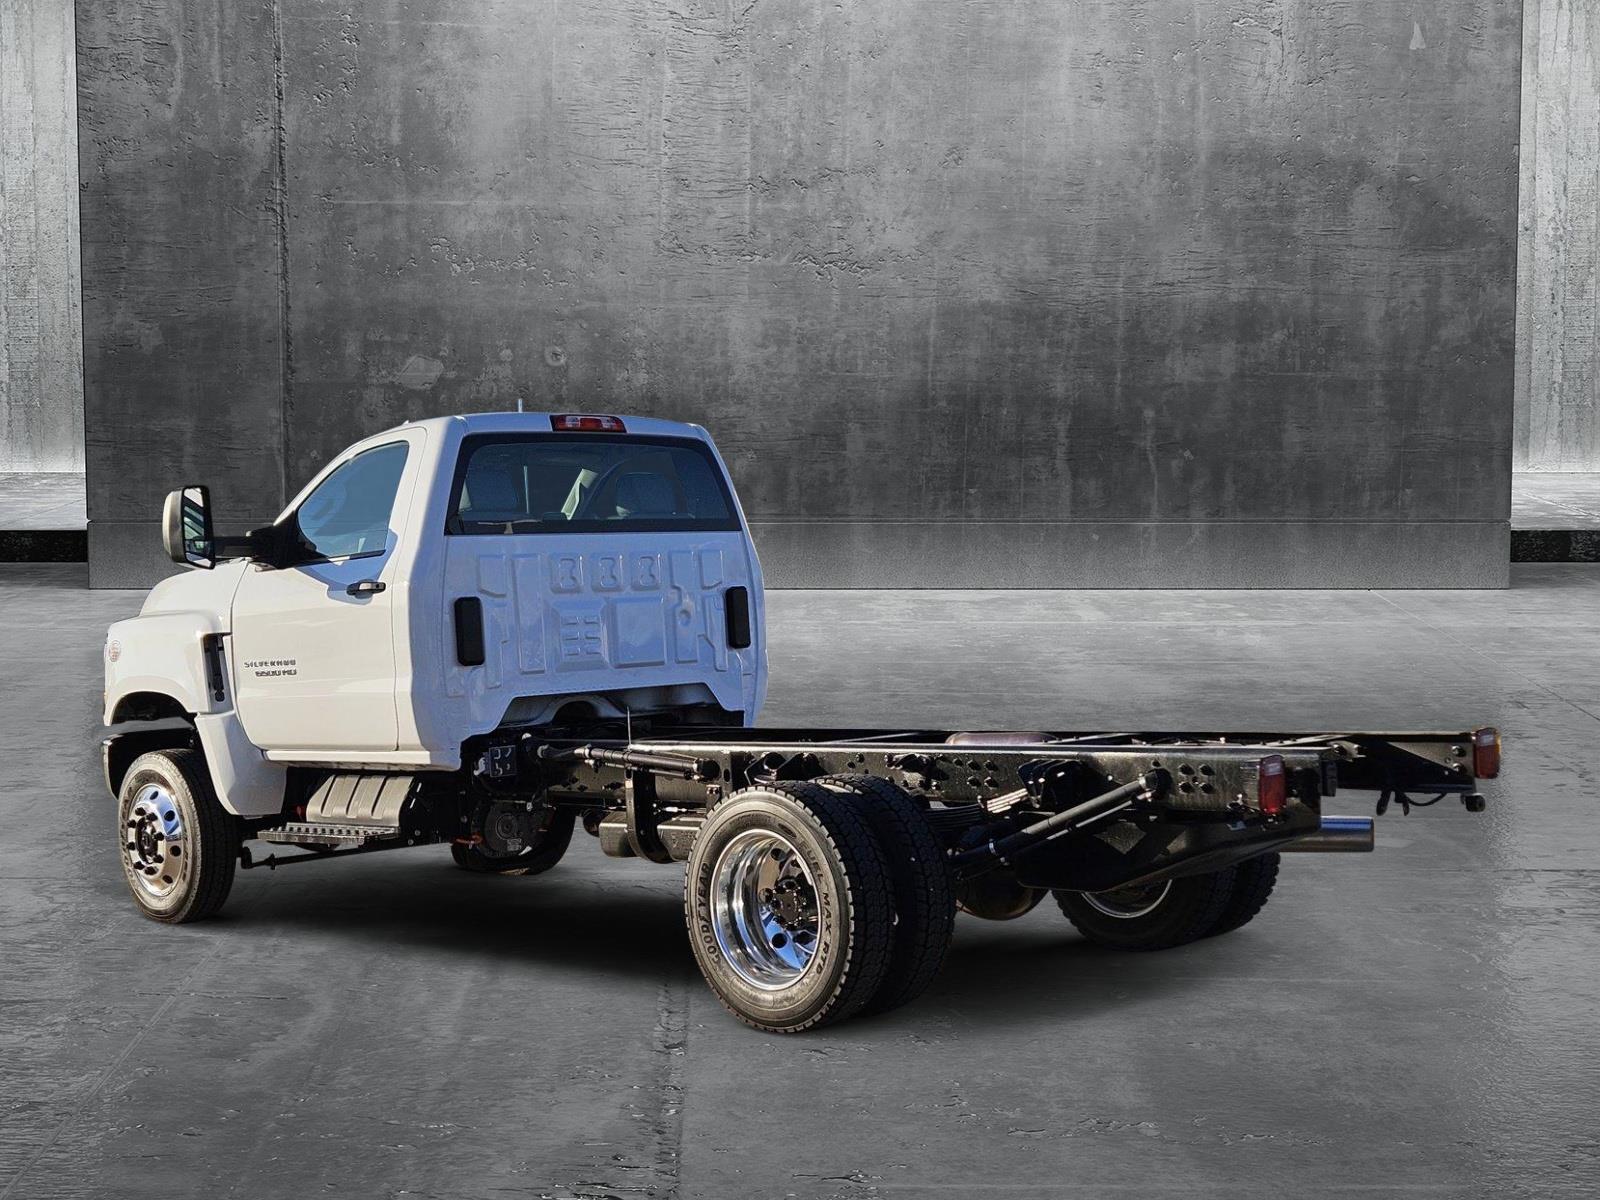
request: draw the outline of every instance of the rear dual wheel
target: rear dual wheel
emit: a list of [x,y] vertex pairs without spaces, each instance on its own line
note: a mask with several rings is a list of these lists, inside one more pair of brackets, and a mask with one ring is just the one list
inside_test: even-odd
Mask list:
[[695,958],[709,986],[736,1018],[769,1032],[800,1032],[862,1013],[894,1007],[920,993],[940,967],[947,947],[954,903],[942,849],[913,801],[892,784],[860,775],[816,781],[776,783],[738,791],[715,807],[696,838],[685,878],[685,909]]
[[857,810],[871,827],[886,854],[894,911],[894,930],[890,964],[883,984],[863,1009],[866,1014],[886,1012],[918,997],[943,968],[953,934],[956,911],[955,883],[943,846],[924,815],[924,808],[897,785],[885,779],[864,775],[826,776],[816,781],[832,789],[845,791],[857,797]]
[[1261,912],[1273,891],[1280,869],[1280,854],[1273,852],[1246,860],[1233,866],[1235,878],[1227,905],[1206,936],[1215,936],[1233,931],[1248,923]]
[[1093,893],[1060,890],[1055,893],[1060,908],[1077,929],[1092,942],[1111,948],[1135,951],[1163,950],[1234,930],[1251,921],[1265,905],[1277,877],[1279,856],[1275,853],[1256,857],[1215,872],[1166,879],[1150,884]]
[[862,1009],[885,979],[892,945],[893,911],[885,856],[871,830],[846,797],[817,784],[790,782],[750,788],[733,794],[714,808],[696,838],[686,871],[685,908],[693,952],[704,978],[725,1006],[744,1023],[769,1032],[799,1032],[851,1016]]

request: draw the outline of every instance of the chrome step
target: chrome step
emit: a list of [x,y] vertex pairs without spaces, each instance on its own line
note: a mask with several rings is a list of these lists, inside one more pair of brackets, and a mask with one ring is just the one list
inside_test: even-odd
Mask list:
[[264,830],[256,835],[260,840],[277,844],[308,845],[338,844],[359,846],[379,842],[400,839],[402,829],[398,826],[366,824],[293,822],[280,827]]

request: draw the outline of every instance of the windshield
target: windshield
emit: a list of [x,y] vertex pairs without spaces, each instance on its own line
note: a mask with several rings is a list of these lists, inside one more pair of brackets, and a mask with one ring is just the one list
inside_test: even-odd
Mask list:
[[555,433],[514,435],[479,434],[463,440],[450,506],[447,533],[471,535],[599,532],[739,530],[731,495],[709,448],[699,441],[676,438]]

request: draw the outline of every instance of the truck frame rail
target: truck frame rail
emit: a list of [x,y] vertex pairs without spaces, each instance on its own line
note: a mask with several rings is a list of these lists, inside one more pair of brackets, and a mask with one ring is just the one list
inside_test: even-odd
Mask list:
[[[1271,733],[1254,731],[1164,733],[1099,731],[979,732],[720,728],[608,740],[530,731],[489,739],[477,759],[479,771],[506,782],[531,779],[553,802],[600,810],[601,843],[608,853],[666,861],[687,858],[698,824],[720,799],[745,787],[863,775],[888,781],[926,805],[929,821],[948,836],[952,860],[963,873],[1005,865],[1031,886],[1097,890],[1208,870],[1275,849],[1342,850],[1371,848],[1371,824],[1323,822],[1324,801],[1342,792],[1369,792],[1380,808],[1456,795],[1470,811],[1482,810],[1476,782],[1498,773],[1499,743],[1496,731]],[[1122,799],[1120,820],[1150,831],[1120,855],[1085,855],[1078,833],[1105,820],[1104,801]],[[981,848],[1008,838],[1011,862],[986,861]]]

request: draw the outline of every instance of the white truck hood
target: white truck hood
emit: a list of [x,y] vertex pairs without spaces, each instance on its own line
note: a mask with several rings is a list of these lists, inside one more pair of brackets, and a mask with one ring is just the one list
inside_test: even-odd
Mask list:
[[141,616],[182,612],[199,612],[209,614],[217,632],[227,632],[231,626],[231,610],[234,593],[244,572],[252,565],[244,560],[225,561],[212,570],[184,570],[157,583],[148,594],[140,611]]

